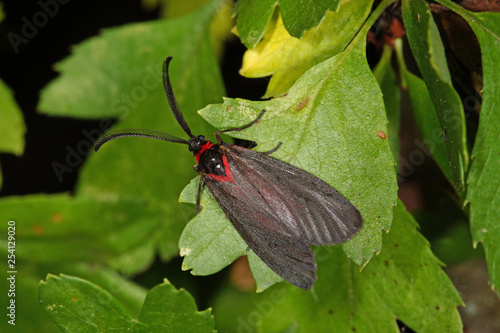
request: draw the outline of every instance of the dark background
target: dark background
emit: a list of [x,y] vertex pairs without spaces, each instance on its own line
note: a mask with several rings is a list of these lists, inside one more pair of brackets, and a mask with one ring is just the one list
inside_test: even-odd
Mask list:
[[72,190],[77,179],[78,170],[66,175],[60,183],[50,165],[54,160],[63,162],[67,153],[65,146],[74,146],[83,139],[82,130],[86,128],[98,128],[98,122],[51,117],[39,114],[36,110],[40,90],[58,75],[53,69],[54,64],[69,55],[71,46],[99,33],[101,29],[133,22],[152,20],[158,17],[158,11],[144,12],[139,1],[120,1],[118,7],[114,1],[82,1],[74,0],[59,6],[57,14],[50,18],[45,26],[38,28],[38,33],[25,44],[20,44],[17,54],[6,35],[11,32],[22,37],[23,16],[33,23],[33,15],[43,9],[37,1],[4,1],[5,18],[0,27],[1,42],[0,47],[1,66],[0,77],[13,91],[16,100],[23,112],[27,129],[25,150],[22,157],[6,154],[1,154],[1,162],[4,181],[0,196],[36,193],[54,193]]

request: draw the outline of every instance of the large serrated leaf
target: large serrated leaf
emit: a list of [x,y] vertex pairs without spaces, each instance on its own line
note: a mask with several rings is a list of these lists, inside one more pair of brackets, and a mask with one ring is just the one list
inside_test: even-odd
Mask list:
[[428,4],[422,0],[404,0],[402,10],[405,27],[410,45],[416,61],[428,89],[442,128],[453,178],[453,184],[458,192],[462,192],[464,188],[464,174],[468,164],[468,153],[466,147],[466,141],[465,122],[463,106],[459,96],[453,87],[448,69],[443,47],[439,32],[433,19]]
[[[364,31],[358,37],[351,47],[337,56],[314,67],[301,77],[286,96],[265,102],[254,102],[238,99],[225,99],[224,104],[211,105],[200,111],[203,117],[216,126],[222,128],[238,127],[251,121],[265,108],[266,113],[259,123],[242,132],[231,132],[236,137],[259,142],[259,150],[265,151],[274,148],[281,140],[284,144],[273,156],[295,165],[318,176],[339,190],[360,210],[364,220],[364,227],[355,238],[343,246],[347,254],[358,264],[363,265],[381,248],[381,231],[389,229],[396,200],[397,187],[394,169],[394,160],[388,142],[377,134],[381,131],[387,133],[387,121],[380,89],[364,57]],[[190,257],[194,253],[203,252],[207,255],[199,264],[209,260],[213,271],[207,270],[203,274],[214,273],[233,259],[243,254],[241,240],[234,241],[220,235],[221,230],[226,230],[218,219],[223,219],[228,228],[232,228],[214,201],[205,197],[203,201],[213,214],[190,221],[181,239],[197,239],[202,232],[206,241],[196,243],[196,247],[181,241],[181,248],[189,247],[189,251],[183,251],[187,268],[197,270]],[[224,257],[220,258],[215,252],[206,250],[208,246],[214,246],[218,242],[234,242],[234,248],[224,245]],[[258,285],[267,285],[260,279],[260,273],[256,278]],[[191,189],[191,199],[185,201],[195,201],[195,191]],[[221,226],[215,230],[212,225]]]
[[78,278],[65,275],[57,276],[49,275],[46,280],[40,283],[40,301],[47,314],[53,319],[63,332],[107,332],[111,331],[152,332],[178,332],[182,331],[195,332],[213,332],[214,320],[209,310],[198,312],[194,301],[189,293],[183,290],[177,290],[166,280],[161,284],[151,289],[148,293],[138,319],[134,319],[110,293],[89,282]]
[[500,101],[500,14],[487,12],[481,13],[474,13],[466,10],[448,1],[439,1],[463,17],[469,24],[475,33],[481,48],[483,72],[483,102],[481,109],[479,126],[472,154],[473,160],[467,182],[468,184],[466,202],[470,204],[470,213],[471,229],[474,242],[483,242],[492,286],[498,288],[500,281],[500,230],[499,224],[500,218],[500,177],[499,173],[500,167],[500,111],[499,107]]

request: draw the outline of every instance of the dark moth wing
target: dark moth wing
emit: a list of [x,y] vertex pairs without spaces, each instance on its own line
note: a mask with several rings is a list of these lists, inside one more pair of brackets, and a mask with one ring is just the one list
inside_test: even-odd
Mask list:
[[251,150],[229,144],[224,142],[220,148],[227,161],[226,173],[230,173],[232,181],[224,181],[202,174],[202,178],[208,188],[236,229],[249,246],[270,268],[287,281],[303,289],[311,289],[316,278],[316,265],[313,252],[308,246],[341,243],[351,238],[361,229],[362,221],[360,213],[345,197],[332,187],[317,177],[287,163]]

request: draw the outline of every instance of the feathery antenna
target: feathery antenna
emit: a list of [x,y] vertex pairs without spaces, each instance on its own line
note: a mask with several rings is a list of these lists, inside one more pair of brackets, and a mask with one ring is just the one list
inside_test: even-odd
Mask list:
[[105,143],[109,141],[117,138],[128,137],[141,137],[162,140],[177,143],[189,144],[189,142],[185,140],[168,134],[163,132],[154,130],[138,129],[119,129],[107,133],[100,138],[94,145],[94,150],[97,152],[101,146]]
[[170,56],[166,58],[163,64],[163,83],[168,102],[176,119],[179,124],[188,135],[190,138],[194,137],[181,111],[172,89],[169,76],[169,64],[173,57]]

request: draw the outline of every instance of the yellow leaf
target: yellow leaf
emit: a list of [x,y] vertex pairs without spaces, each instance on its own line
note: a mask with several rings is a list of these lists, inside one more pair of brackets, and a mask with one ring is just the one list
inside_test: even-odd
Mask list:
[[276,11],[261,41],[254,49],[246,51],[240,73],[241,75],[252,78],[263,77],[272,75],[269,85],[264,98],[277,97],[285,94],[288,90],[305,71],[317,64],[343,51],[354,37],[364,22],[370,11],[372,4],[372,0],[349,0],[343,2],[338,12],[327,12],[325,19],[319,26],[305,33],[302,39],[293,38],[286,30],[278,11]]

